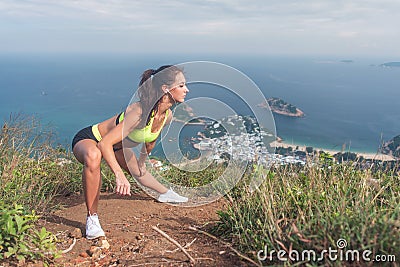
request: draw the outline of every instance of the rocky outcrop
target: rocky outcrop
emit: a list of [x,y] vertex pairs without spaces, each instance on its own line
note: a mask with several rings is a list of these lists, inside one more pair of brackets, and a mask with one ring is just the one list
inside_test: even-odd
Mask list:
[[304,112],[295,106],[286,102],[279,98],[274,97],[266,99],[268,103],[264,102],[258,105],[259,106],[263,108],[270,108],[272,112],[282,115],[286,116],[295,117],[303,117],[305,116]]
[[397,158],[400,158],[400,135],[397,136],[386,142],[382,145],[381,152],[384,154],[391,155]]

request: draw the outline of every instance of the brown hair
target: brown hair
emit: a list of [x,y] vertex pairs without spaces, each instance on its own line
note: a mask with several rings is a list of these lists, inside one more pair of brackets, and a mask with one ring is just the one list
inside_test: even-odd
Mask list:
[[170,86],[175,82],[176,76],[179,72],[183,72],[181,69],[173,65],[165,65],[158,68],[157,70],[149,69],[144,72],[141,77],[138,90],[138,95],[142,110],[140,121],[138,127],[141,128],[145,127],[148,123],[151,117],[152,111],[156,112],[158,109],[158,105],[160,101],[164,94],[161,88],[164,85]]

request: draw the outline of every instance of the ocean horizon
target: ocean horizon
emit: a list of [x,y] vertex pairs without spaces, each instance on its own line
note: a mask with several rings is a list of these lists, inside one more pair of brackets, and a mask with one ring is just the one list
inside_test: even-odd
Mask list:
[[[58,138],[57,142],[68,148],[75,133],[82,128],[113,116],[126,108],[135,92],[141,73],[147,68],[156,68],[161,65],[200,60],[214,61],[232,66],[242,72],[255,82],[266,98],[271,97],[278,97],[296,106],[305,112],[305,118],[293,118],[280,115],[274,115],[277,133],[285,142],[328,149],[339,150],[345,147],[346,151],[375,153],[382,143],[400,134],[400,114],[398,110],[400,75],[400,68],[384,68],[379,65],[396,59],[360,58],[317,56],[291,57],[287,56],[183,55],[62,55],[52,54],[24,56],[12,55],[0,55],[0,80],[1,96],[0,115],[3,122],[8,120],[10,114],[20,113],[35,116],[44,124],[50,124],[54,129]],[[231,105],[235,105],[236,99],[224,91],[201,90],[189,84],[188,99],[204,96],[214,97]],[[243,115],[249,115],[249,109],[238,106],[237,112]],[[190,137],[196,130],[187,130],[183,139]]]

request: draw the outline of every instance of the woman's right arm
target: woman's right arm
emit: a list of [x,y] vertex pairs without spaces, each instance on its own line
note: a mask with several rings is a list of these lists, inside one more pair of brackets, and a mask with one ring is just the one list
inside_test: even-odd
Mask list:
[[141,110],[132,106],[126,113],[124,120],[124,122],[117,125],[108,132],[97,145],[101,152],[103,157],[115,175],[116,177],[116,192],[122,195],[130,195],[130,185],[122,169],[117,160],[113,149],[113,145],[118,143],[129,134],[129,132],[137,126],[140,120],[140,114]]
[[103,157],[116,177],[116,193],[123,195],[130,195],[130,184],[125,175],[115,156],[113,149],[113,145],[121,141],[122,139],[122,133],[123,125],[122,123],[114,127],[111,131],[107,133],[97,145],[101,152]]

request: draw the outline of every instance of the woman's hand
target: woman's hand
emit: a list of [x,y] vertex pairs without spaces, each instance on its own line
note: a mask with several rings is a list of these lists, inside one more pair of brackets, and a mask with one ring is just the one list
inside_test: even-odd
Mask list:
[[128,195],[130,196],[131,195],[130,190],[130,184],[125,175],[122,171],[115,173],[116,179],[116,193],[123,196]]

